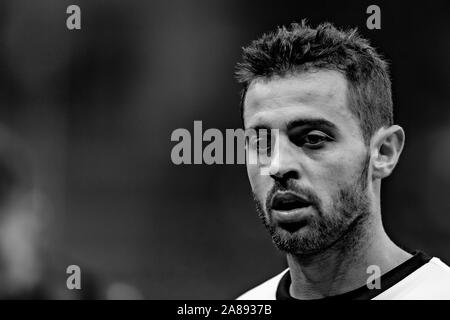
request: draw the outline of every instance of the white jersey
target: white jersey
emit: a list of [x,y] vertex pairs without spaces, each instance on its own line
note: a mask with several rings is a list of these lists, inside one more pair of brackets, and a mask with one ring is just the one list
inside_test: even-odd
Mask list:
[[[400,279],[393,285],[368,299],[379,300],[450,300],[450,267],[437,258],[432,258],[412,272]],[[279,274],[240,296],[237,300],[276,300],[278,295],[280,284],[283,278],[287,278],[288,268]],[[363,290],[371,290],[367,288]]]

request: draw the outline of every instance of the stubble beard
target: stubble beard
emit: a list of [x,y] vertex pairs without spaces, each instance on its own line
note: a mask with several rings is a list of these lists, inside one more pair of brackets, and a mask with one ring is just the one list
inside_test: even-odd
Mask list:
[[[259,217],[269,232],[276,247],[283,252],[301,257],[305,257],[319,254],[333,247],[343,252],[357,247],[366,233],[371,212],[369,196],[367,192],[368,180],[368,170],[370,159],[368,154],[361,165],[360,173],[354,181],[343,186],[331,197],[331,208],[325,209],[319,198],[311,190],[300,189],[292,182],[288,183],[286,187],[281,187],[277,182],[268,195],[265,206],[253,195]],[[298,230],[287,230],[277,225],[273,221],[269,206],[270,196],[280,189],[291,190],[307,195],[312,202],[311,206],[315,213],[305,226],[301,226]]]

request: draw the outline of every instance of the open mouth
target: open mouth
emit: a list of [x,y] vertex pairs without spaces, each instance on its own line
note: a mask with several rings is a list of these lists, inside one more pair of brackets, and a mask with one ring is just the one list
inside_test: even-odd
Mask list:
[[284,193],[279,193],[275,195],[272,199],[271,204],[271,209],[278,211],[288,211],[295,210],[311,206],[311,203],[302,197],[293,193],[289,192]]
[[292,233],[302,228],[308,224],[308,220],[307,218],[309,210],[308,209],[313,203],[300,196],[296,194],[289,192],[280,192],[275,195],[272,199],[270,207],[273,213],[272,217],[278,226],[287,231]]

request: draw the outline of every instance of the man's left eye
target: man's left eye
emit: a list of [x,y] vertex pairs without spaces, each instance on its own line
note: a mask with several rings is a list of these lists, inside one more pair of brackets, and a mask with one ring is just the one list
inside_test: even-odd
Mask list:
[[324,133],[316,131],[313,131],[304,136],[304,145],[311,147],[317,147],[322,146],[323,142],[330,141],[331,139],[329,136]]

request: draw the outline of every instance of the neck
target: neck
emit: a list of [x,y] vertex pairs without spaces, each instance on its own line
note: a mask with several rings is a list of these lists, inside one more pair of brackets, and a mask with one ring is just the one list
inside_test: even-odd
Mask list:
[[377,214],[363,221],[358,221],[349,232],[329,248],[323,251],[309,255],[294,255],[288,254],[287,258],[292,281],[290,289],[291,296],[298,299],[316,299],[345,293],[365,285],[368,278],[367,268],[371,265],[375,265],[379,267],[382,274],[394,268],[411,257],[411,255],[394,244],[384,230],[381,221],[381,216]]

